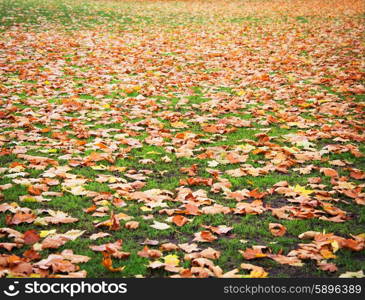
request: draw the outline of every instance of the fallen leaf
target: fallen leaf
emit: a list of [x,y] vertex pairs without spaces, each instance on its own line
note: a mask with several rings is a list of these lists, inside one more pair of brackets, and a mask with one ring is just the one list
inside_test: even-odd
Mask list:
[[112,272],[120,272],[124,270],[125,268],[125,266],[123,266],[115,268],[112,265],[112,259],[110,254],[106,252],[102,252],[103,256],[102,265],[108,270]]
[[285,235],[286,231],[286,227],[281,224],[277,223],[269,223],[269,229],[272,235],[275,236],[281,236]]
[[151,227],[158,230],[165,230],[171,227],[168,224],[156,221],[155,220],[153,225],[150,225],[150,227]]

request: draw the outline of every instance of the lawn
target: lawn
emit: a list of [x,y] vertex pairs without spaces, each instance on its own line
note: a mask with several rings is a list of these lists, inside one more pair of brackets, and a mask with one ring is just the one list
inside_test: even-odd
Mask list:
[[365,270],[365,169],[364,6],[361,0],[140,1],[0,0],[0,277],[313,277],[362,277]]

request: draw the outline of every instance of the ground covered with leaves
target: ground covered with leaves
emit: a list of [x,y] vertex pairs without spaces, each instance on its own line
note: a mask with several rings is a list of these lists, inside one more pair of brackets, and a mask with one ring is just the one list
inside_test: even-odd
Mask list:
[[361,277],[365,268],[365,204],[364,43],[363,39],[364,9],[362,1],[293,0],[203,1],[112,1],[0,0],[0,276],[9,277]]

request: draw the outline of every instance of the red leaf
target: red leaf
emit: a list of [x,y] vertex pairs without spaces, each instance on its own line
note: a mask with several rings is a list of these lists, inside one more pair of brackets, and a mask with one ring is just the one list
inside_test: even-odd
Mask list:
[[40,240],[40,236],[39,235],[35,230],[32,229],[27,231],[24,234],[24,243],[30,245],[28,244],[33,244],[39,241]]

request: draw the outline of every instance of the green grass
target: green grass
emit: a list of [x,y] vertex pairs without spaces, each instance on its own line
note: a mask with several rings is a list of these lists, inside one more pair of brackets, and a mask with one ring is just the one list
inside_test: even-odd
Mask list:
[[[329,144],[356,146],[364,155],[365,147],[362,140],[364,95],[341,92],[333,73],[360,72],[356,65],[361,59],[360,50],[352,54],[353,64],[340,60],[342,71],[323,67],[320,78],[328,79],[328,84],[315,83],[319,57],[345,57],[343,41],[353,39],[357,33],[348,32],[338,22],[357,24],[359,16],[333,18],[317,15],[302,15],[272,14],[256,16],[245,11],[243,7],[225,10],[225,14],[205,9],[209,3],[197,9],[179,1],[165,3],[121,1],[21,0],[0,0],[1,55],[6,60],[2,75],[0,111],[5,116],[0,121],[0,150],[10,149],[15,153],[0,155],[0,185],[13,183],[12,187],[0,191],[0,202],[17,203],[34,211],[41,209],[61,210],[78,219],[77,223],[40,226],[22,224],[11,227],[22,232],[30,229],[43,230],[57,229],[60,234],[72,229],[86,230],[85,235],[56,249],[41,251],[42,257],[68,249],[91,258],[89,262],[79,265],[92,277],[167,277],[172,273],[147,268],[149,260],[136,255],[145,239],[156,239],[161,243],[191,243],[196,232],[203,230],[202,225],[227,225],[234,229],[211,243],[200,243],[201,249],[211,247],[220,251],[222,256],[213,262],[227,272],[246,262],[239,251],[257,245],[267,245],[271,252],[286,254],[303,242],[297,235],[309,230],[331,233],[344,237],[364,233],[365,209],[343,194],[335,192],[333,198],[340,199],[334,205],[350,214],[352,218],[342,223],[311,219],[279,220],[268,211],[260,215],[223,214],[187,216],[192,221],[181,227],[172,224],[169,229],[160,231],[150,227],[153,221],[166,222],[167,215],[158,213],[162,209],[180,208],[182,202],[166,201],[166,207],[156,207],[149,211],[142,210],[145,203],[129,199],[125,191],[115,190],[110,186],[113,182],[97,182],[101,176],[111,176],[120,183],[134,183],[131,173],[145,176],[142,191],[157,189],[171,191],[175,200],[181,180],[190,177],[179,170],[197,164],[197,177],[212,178],[209,168],[218,171],[220,178],[230,180],[232,192],[245,189],[267,191],[280,181],[287,181],[290,186],[300,185],[310,189],[308,182],[309,177],[321,177],[324,191],[332,191],[335,185],[316,168],[306,175],[292,169],[309,166],[334,168],[363,191],[364,180],[352,179],[345,167],[334,167],[328,161],[344,160],[352,167],[365,171],[365,156],[357,157],[349,151],[328,154],[324,149]],[[38,180],[54,166],[48,165],[41,167],[17,156],[22,153],[54,159],[61,167],[69,165],[71,159],[81,164],[67,171],[67,176],[88,179],[83,186],[87,191],[122,199],[127,205],[119,208],[109,201],[106,206],[109,210],[105,217],[95,217],[82,211],[93,205],[93,197],[72,194],[62,189],[64,174],[57,177],[62,184],[49,187],[49,191],[64,192],[60,197],[50,196],[51,201],[42,203],[20,202],[18,197],[29,194],[26,185],[12,182],[11,174],[18,172],[8,170],[13,162],[24,164],[25,179]],[[336,277],[343,272],[365,270],[364,250],[356,252],[340,249],[333,260],[340,270],[332,274],[318,270],[313,261],[305,260],[303,268],[281,265],[267,258],[253,260],[254,264],[264,267],[271,277]],[[313,137],[313,151],[322,153],[321,159],[294,163],[285,174],[274,169],[263,175],[234,177],[225,172],[249,165],[259,169],[274,162],[271,156],[285,150],[306,150],[285,139],[285,134],[303,134]],[[236,146],[251,144],[264,153],[249,153],[246,163],[220,163],[211,168],[213,158],[197,158],[209,149],[234,150]],[[88,247],[118,240],[123,239],[123,251],[131,252],[131,256],[124,260],[113,259],[113,267],[125,266],[124,272],[112,273],[102,266],[102,254],[93,251]],[[139,229],[131,230],[124,228],[125,221],[121,221],[121,229],[116,231],[94,227],[95,223],[108,220],[110,211],[127,214],[140,223]],[[314,61],[313,66],[304,65],[295,72],[285,64],[269,61],[283,56],[280,42],[288,32],[293,32],[295,47],[290,48],[288,57],[298,64],[303,58]],[[234,209],[238,202],[221,191],[214,193],[208,185],[188,186],[194,192],[202,189],[213,202]],[[233,117],[252,122],[250,127],[235,127],[233,123],[224,127],[235,131],[220,134],[203,131],[204,127]],[[328,99],[338,106],[347,103],[351,104],[341,116],[318,110],[322,105],[302,106],[294,101],[303,100],[306,104]],[[196,144],[190,157],[178,157],[176,150],[187,142],[177,136],[186,134],[194,136],[186,139]],[[253,70],[267,67],[270,77],[280,82],[276,87],[267,81],[250,80]],[[263,199],[264,205],[278,206],[293,205],[285,195],[271,194]],[[103,160],[90,165],[81,165],[82,160],[94,152],[111,154],[113,161]],[[322,34],[324,28],[336,28],[340,40],[332,43],[337,53],[328,45],[327,34]],[[319,36],[318,57],[299,40]],[[280,223],[288,229],[283,237],[273,237],[269,230],[269,223]],[[325,123],[340,129],[331,136],[316,136]],[[108,232],[111,236],[94,241],[89,240],[91,233]],[[191,268],[190,262],[183,260],[184,252],[179,250],[171,253],[179,256],[182,267]],[[360,138],[349,135],[341,139],[339,131],[353,128]],[[237,61],[234,54],[218,61],[237,46],[243,55]],[[64,99],[72,99],[82,106],[74,108],[65,106]],[[257,135],[266,132],[270,138],[269,144],[261,143]],[[32,246],[27,245],[11,252],[19,256]],[[7,227],[5,219],[9,212],[0,214],[0,227]],[[214,51],[223,53],[220,58],[206,56]],[[283,119],[286,114],[298,117],[292,122]],[[182,74],[182,79],[172,80],[171,73]],[[53,136],[55,132],[65,133],[65,140]],[[108,145],[110,152],[98,147],[98,143]],[[26,39],[27,34],[34,36],[34,42]],[[352,85],[362,84],[361,80],[353,80]],[[279,121],[267,123],[269,116]],[[0,254],[9,254],[5,249],[0,248]],[[334,30],[329,38],[338,38]],[[197,38],[190,39],[192,32],[197,34]],[[177,127],[176,122],[183,124],[186,128]],[[6,242],[8,238],[0,237],[0,242]],[[52,112],[60,115],[49,118]],[[123,167],[113,171],[109,167]],[[227,72],[227,77],[221,76],[221,72]],[[241,62],[244,67],[236,69]],[[151,163],[143,164],[147,158]],[[152,139],[161,136],[157,142]]]

